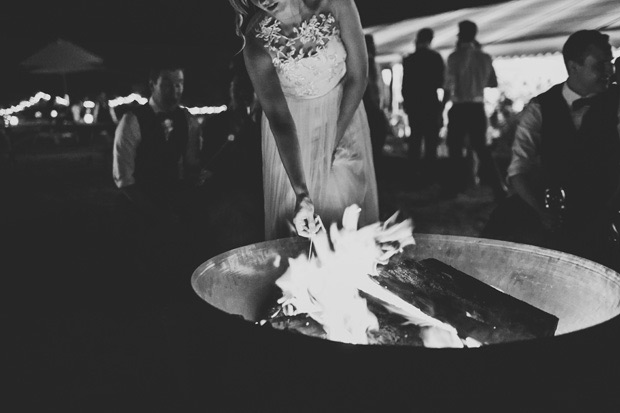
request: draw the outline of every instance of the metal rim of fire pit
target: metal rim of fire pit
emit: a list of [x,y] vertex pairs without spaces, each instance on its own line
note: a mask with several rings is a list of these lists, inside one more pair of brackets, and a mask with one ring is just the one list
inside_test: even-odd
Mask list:
[[[434,257],[517,298],[561,318],[555,337],[592,328],[615,318],[620,314],[620,274],[600,264],[566,253],[538,247],[510,242],[459,236],[428,234],[415,234],[416,245],[407,251],[420,259]],[[307,251],[308,240],[297,237],[262,242],[234,249],[211,258],[198,267],[194,272],[191,279],[193,289],[200,298],[213,307],[227,314],[240,315],[248,322],[256,321],[265,305],[266,297],[271,296],[275,287],[273,283],[283,272],[286,267],[286,259]],[[277,255],[281,257],[281,266],[276,268]]]

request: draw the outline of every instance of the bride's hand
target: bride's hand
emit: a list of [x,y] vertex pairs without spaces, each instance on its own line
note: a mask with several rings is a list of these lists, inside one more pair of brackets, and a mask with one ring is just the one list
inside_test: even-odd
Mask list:
[[333,167],[336,160],[338,158],[342,157],[344,150],[342,147],[336,147],[332,153],[331,160],[331,167]]
[[305,195],[297,198],[293,221],[295,229],[300,236],[309,237],[317,232],[318,228],[315,222],[314,207],[313,203],[309,196]]

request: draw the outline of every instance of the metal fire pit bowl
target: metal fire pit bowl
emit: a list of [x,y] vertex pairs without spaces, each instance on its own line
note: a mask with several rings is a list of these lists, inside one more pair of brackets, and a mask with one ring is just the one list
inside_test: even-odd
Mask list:
[[[493,405],[495,411],[553,408],[582,406],[590,411],[592,407],[620,406],[620,398],[616,395],[620,376],[620,274],[594,262],[568,254],[527,245],[468,237],[416,234],[416,245],[404,251],[417,259],[436,258],[510,295],[559,317],[556,337],[490,345],[472,349],[434,349],[398,346],[354,345],[334,342],[271,329],[254,324],[272,303],[276,280],[287,268],[287,258],[296,256],[308,250],[307,239],[293,238],[264,242],[236,249],[211,258],[196,269],[192,276],[192,287],[199,297],[215,309],[212,346],[213,363],[204,372],[217,378],[219,395],[226,394],[240,403],[272,410],[283,403],[291,406],[291,411],[314,411],[325,406],[344,408],[377,409],[411,407],[429,408],[433,411],[475,404],[477,410]],[[274,265],[277,256],[281,256],[281,266]]]

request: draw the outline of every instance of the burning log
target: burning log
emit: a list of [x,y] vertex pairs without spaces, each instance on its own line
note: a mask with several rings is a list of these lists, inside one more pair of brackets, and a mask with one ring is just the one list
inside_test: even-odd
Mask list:
[[377,223],[357,230],[358,207],[352,206],[345,211],[342,231],[332,224],[329,239],[325,231],[312,239],[316,252],[316,258],[310,253],[290,260],[288,270],[276,283],[283,294],[259,323],[274,328],[339,341],[361,344],[381,344],[435,347],[469,347],[487,344],[554,335],[558,318],[498,290],[435,259],[422,260],[404,259],[399,254],[404,248],[415,244],[411,219],[396,223],[397,213],[383,224]]
[[557,317],[509,295],[436,259],[426,259],[419,261],[395,256],[396,259],[384,266],[379,275],[375,277],[381,285],[405,300],[419,307],[426,313],[455,327],[461,337],[469,337],[483,344],[490,344],[553,336],[559,320]]

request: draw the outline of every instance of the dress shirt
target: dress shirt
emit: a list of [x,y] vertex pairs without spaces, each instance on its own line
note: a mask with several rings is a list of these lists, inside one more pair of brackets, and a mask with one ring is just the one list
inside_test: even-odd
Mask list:
[[[540,173],[540,153],[541,137],[542,117],[540,104],[537,101],[531,100],[519,115],[519,120],[516,128],[514,141],[512,147],[512,159],[507,171],[508,178],[523,173],[532,173],[536,174]],[[572,103],[583,97],[570,89],[565,82],[562,88],[562,95],[569,108],[572,108]],[[570,110],[573,123],[577,129],[579,129],[584,115],[588,109],[588,105],[575,110]]]
[[[121,188],[135,184],[135,180],[134,176],[136,153],[141,141],[140,125],[134,115],[129,118],[126,114],[120,121],[115,133],[113,152],[113,176],[116,187]],[[190,122],[188,126],[188,150],[195,152],[190,155],[198,160],[198,153],[201,147],[202,143],[201,129],[197,123]],[[151,98],[148,103],[156,114],[164,112]],[[182,165],[179,165],[179,170],[183,171]],[[165,133],[171,133],[168,129]],[[197,162],[193,158],[192,162]]]
[[469,43],[462,43],[448,56],[445,84],[445,89],[450,91],[451,102],[458,103],[484,102],[484,89],[487,87],[498,87],[496,74],[493,67],[491,56],[481,50],[479,46],[473,42]]
[[113,176],[115,184],[119,188],[126,187],[135,184],[134,172],[137,149],[141,141],[141,136],[139,123],[135,117],[129,118],[126,113],[121,119],[116,129],[113,150]]

